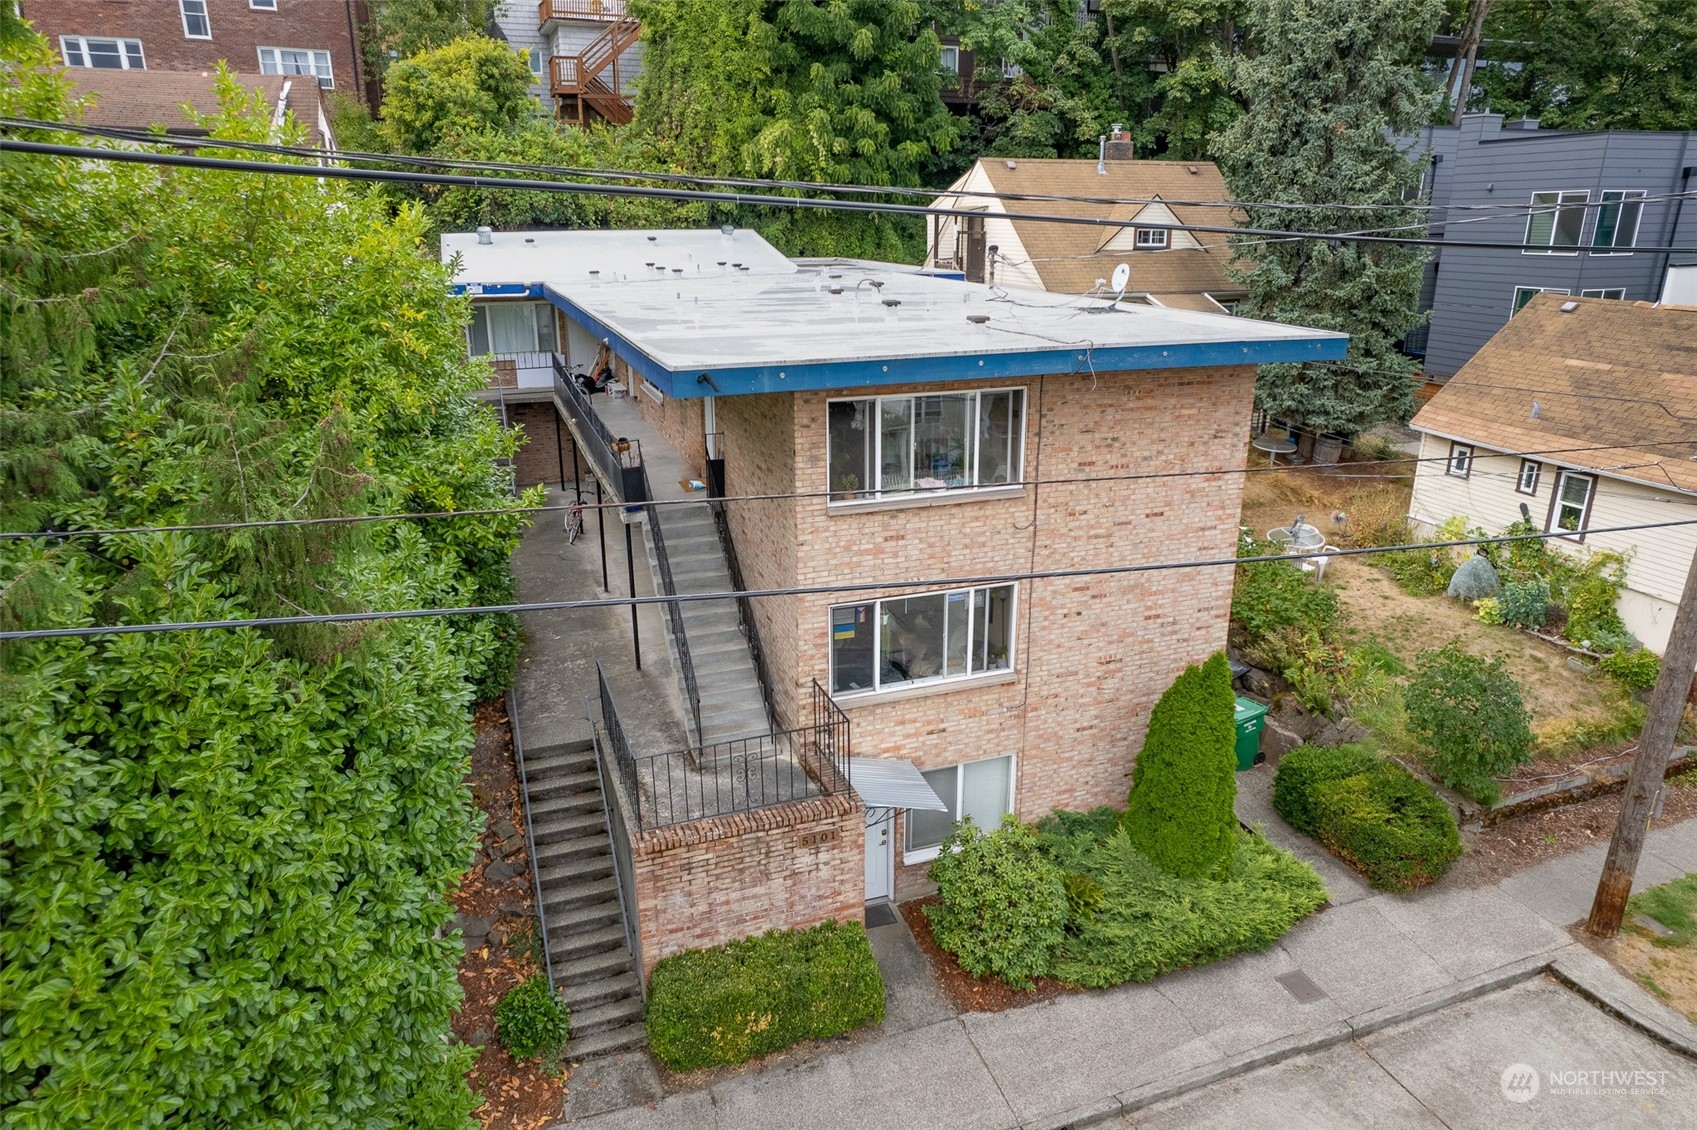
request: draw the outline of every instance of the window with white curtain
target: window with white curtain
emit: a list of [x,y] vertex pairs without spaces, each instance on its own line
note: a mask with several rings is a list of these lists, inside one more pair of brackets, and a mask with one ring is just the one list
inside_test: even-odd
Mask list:
[[286,48],[262,46],[258,48],[261,74],[311,75],[317,78],[320,86],[325,89],[334,89],[331,55],[327,50]]
[[472,319],[468,332],[470,353],[474,356],[557,351],[557,337],[553,307],[545,302],[524,302],[510,301],[477,303],[473,304]]
[[939,847],[960,820],[970,817],[978,829],[988,832],[998,827],[1003,815],[1012,810],[1013,786],[1013,757],[1003,756],[925,772],[923,776],[942,801],[949,806],[947,811],[908,810],[905,814],[906,835],[904,862],[918,862],[935,857]]

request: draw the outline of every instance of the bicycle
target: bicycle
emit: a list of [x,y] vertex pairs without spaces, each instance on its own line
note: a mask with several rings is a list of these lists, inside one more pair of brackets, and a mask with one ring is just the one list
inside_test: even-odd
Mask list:
[[567,512],[565,520],[565,531],[569,544],[575,543],[583,529],[583,522],[584,500],[580,495]]

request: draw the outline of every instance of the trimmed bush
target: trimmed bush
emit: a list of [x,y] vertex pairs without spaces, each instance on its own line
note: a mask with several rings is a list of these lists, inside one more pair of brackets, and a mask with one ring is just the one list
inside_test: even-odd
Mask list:
[[1547,621],[1550,598],[1550,589],[1548,583],[1542,580],[1520,582],[1511,581],[1503,585],[1498,597],[1501,608],[1501,622],[1522,627],[1543,627]]
[[497,1036],[515,1059],[523,1060],[535,1057],[555,1058],[564,1050],[569,1034],[569,1011],[565,1002],[552,988],[545,974],[538,971],[508,991],[496,1006]]
[[1468,653],[1457,640],[1440,649],[1419,653],[1416,674],[1404,693],[1410,733],[1423,744],[1427,766],[1449,787],[1465,789],[1485,804],[1495,801],[1498,792],[1494,777],[1529,759],[1532,740],[1530,718],[1518,683],[1511,677],[1501,656],[1488,659]]
[[861,924],[828,922],[808,930],[774,931],[709,949],[692,950],[661,960],[650,976],[646,1023],[651,1050],[668,1067],[677,1072],[737,1063],[782,1049],[806,1038],[829,1038],[884,1018],[884,986]]
[[1017,988],[1029,988],[1036,977],[1046,974],[1054,948],[1060,943],[1069,917],[1068,891],[1062,871],[1040,852],[1035,832],[1008,813],[995,831],[982,833],[968,817],[943,844],[928,874],[938,886],[940,901],[926,909],[937,945],[955,955],[962,968],[975,976],[997,976]]
[[1315,790],[1314,802],[1318,818],[1320,840],[1335,854],[1362,872],[1374,888],[1404,892],[1431,883],[1444,874],[1462,852],[1458,829],[1447,805],[1425,784],[1394,763],[1380,762],[1361,774],[1321,783]]
[[1176,876],[1205,876],[1230,863],[1234,854],[1239,830],[1233,806],[1236,792],[1235,701],[1225,653],[1217,652],[1201,665],[1189,665],[1154,706],[1143,748],[1136,760],[1124,824],[1132,842],[1149,859]]
[[1647,649],[1620,651],[1604,657],[1598,665],[1603,672],[1632,690],[1645,690],[1653,688],[1659,676],[1660,658]]
[[1357,745],[1322,747],[1305,745],[1286,754],[1280,761],[1273,785],[1272,802],[1274,809],[1294,830],[1313,836],[1318,832],[1318,817],[1314,797],[1316,788],[1323,783],[1356,775],[1370,768],[1378,760],[1368,747]]

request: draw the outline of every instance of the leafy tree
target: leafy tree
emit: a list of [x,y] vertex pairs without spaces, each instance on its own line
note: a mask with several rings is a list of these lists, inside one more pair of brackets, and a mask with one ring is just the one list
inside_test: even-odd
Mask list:
[[458,133],[513,128],[534,112],[537,106],[530,93],[531,74],[526,59],[502,42],[480,36],[455,40],[443,46],[424,50],[392,65],[386,75],[381,131],[396,152],[428,154],[446,139]]
[[[504,647],[491,622],[412,621],[280,631],[227,630],[12,642],[0,657],[0,1122],[17,1127],[264,1124],[463,1127],[476,1100],[464,1082],[471,1055],[443,1041],[459,996],[449,894],[472,859],[476,830],[465,784],[473,687]],[[465,301],[448,294],[446,270],[417,253],[424,225],[416,207],[388,217],[373,198],[302,177],[263,178],[7,155],[0,175],[0,526],[10,530],[59,530],[504,506],[511,483],[492,469],[513,442],[469,395],[487,376],[464,356]],[[512,513],[435,522],[106,536],[0,543],[0,625],[27,628],[474,603],[499,587],[522,516]],[[0,66],[0,114],[61,119],[73,110],[52,49],[34,37]],[[254,142],[273,138],[268,107],[223,75],[214,136]]]
[[1582,130],[1686,130],[1697,128],[1697,8],[1687,0],[1594,0],[1554,3],[1543,0],[1495,0],[1485,25],[1483,57],[1474,74],[1469,109],[1494,111],[1509,117],[1532,116],[1551,128]]
[[1420,652],[1416,672],[1405,693],[1410,732],[1425,745],[1428,765],[1448,787],[1467,789],[1486,804],[1494,800],[1498,791],[1493,778],[1529,758],[1532,736],[1520,686],[1508,672],[1502,656],[1487,659],[1470,653],[1456,640],[1439,649]]
[[1133,769],[1133,782],[1124,819],[1127,832],[1138,850],[1167,872],[1183,877],[1209,876],[1229,864],[1235,853],[1238,828],[1235,812],[1235,703],[1226,656],[1218,651],[1204,663],[1187,667],[1158,701],[1150,715],[1147,735]]
[[511,0],[366,0],[369,16],[365,39],[373,69],[381,75],[391,59],[411,56],[425,50],[442,47],[457,39],[485,36],[489,31],[497,6]]
[[[1390,139],[1427,121],[1436,96],[1415,63],[1441,13],[1439,0],[1316,0],[1293,8],[1280,0],[1250,0],[1248,10],[1257,52],[1228,59],[1224,69],[1231,88],[1248,102],[1248,111],[1215,137],[1214,154],[1236,199],[1307,207],[1297,210],[1246,204],[1247,225],[1261,229],[1351,233],[1365,228],[1415,236],[1426,232],[1420,212],[1395,208],[1419,189],[1420,170]],[[1416,302],[1427,251],[1417,247],[1310,239],[1282,241],[1246,236],[1232,240],[1239,254],[1232,270],[1249,291],[1240,312],[1253,317],[1350,333],[1348,359],[1336,365],[1264,365],[1257,384],[1257,403],[1275,415],[1321,431],[1350,435],[1382,422],[1406,420],[1412,412],[1412,361],[1399,353],[1398,344],[1419,319]],[[1391,205],[1370,214],[1339,205]]]

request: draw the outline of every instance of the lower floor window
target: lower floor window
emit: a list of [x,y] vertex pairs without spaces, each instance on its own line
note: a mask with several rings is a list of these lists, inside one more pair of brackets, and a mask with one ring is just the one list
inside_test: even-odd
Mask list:
[[910,685],[970,677],[1011,669],[1013,585],[1001,585],[831,607],[831,683],[833,693],[872,692]]
[[325,89],[334,89],[332,63],[330,53],[324,50],[272,47],[261,46],[258,50],[261,73],[269,75],[310,75],[316,77],[320,86]]
[[947,811],[908,810],[906,814],[906,838],[904,854],[934,853],[960,820],[970,817],[980,830],[995,830],[1004,814],[1012,811],[1013,757],[1005,756],[924,772],[922,776],[948,807]]
[[1549,532],[1580,532],[1586,527],[1595,481],[1594,477],[1563,471],[1557,484],[1549,528]]

